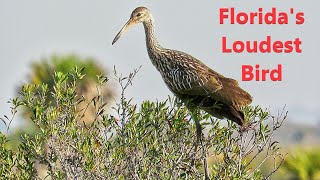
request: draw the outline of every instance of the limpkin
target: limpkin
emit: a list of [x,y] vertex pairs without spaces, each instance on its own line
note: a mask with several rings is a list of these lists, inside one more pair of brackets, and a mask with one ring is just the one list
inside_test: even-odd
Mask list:
[[160,73],[165,83],[172,92],[177,97],[187,104],[187,107],[192,108],[197,107],[216,117],[221,119],[226,118],[242,126],[244,122],[244,115],[240,108],[247,105],[252,102],[252,98],[249,93],[239,87],[238,83],[235,79],[228,78],[214,71],[199,60],[184,52],[164,48],[160,46],[155,36],[154,25],[154,20],[149,10],[145,7],[138,7],[133,11],[129,20],[120,31],[113,40],[112,45],[131,27],[136,24],[141,23],[144,25],[146,40],[148,54],[153,64]]
[[[145,31],[147,48],[149,56],[153,64],[161,74],[165,83],[175,96],[182,100],[191,111],[193,115],[197,130],[197,141],[195,144],[195,152],[197,151],[198,143],[200,142],[202,146],[202,155],[205,174],[205,180],[210,179],[208,171],[207,158],[206,159],[207,150],[202,142],[202,128],[196,115],[197,109],[199,108],[220,119],[227,118],[241,126],[244,124],[244,115],[240,108],[251,103],[252,99],[249,93],[240,88],[236,80],[226,77],[214,71],[197,59],[183,52],[164,48],[160,46],[155,36],[154,29],[154,20],[149,10],[144,7],[138,7],[133,11],[129,20],[116,36],[112,43],[113,44],[132,26],[139,23],[143,23]],[[194,165],[193,159],[190,165]]]

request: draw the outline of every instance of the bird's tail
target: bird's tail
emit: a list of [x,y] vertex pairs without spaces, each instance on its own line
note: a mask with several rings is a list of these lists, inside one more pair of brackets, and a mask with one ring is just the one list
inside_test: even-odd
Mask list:
[[231,106],[230,108],[229,106],[230,110],[230,114],[229,112],[227,116],[225,116],[225,117],[236,123],[241,126],[244,124],[244,113],[241,111],[236,110],[236,109]]
[[236,110],[234,107],[230,106],[224,106],[226,107],[218,108],[214,107],[208,108],[203,108],[205,111],[214,116],[221,119],[226,118],[236,123],[241,126],[243,126],[244,122],[244,113],[242,111]]

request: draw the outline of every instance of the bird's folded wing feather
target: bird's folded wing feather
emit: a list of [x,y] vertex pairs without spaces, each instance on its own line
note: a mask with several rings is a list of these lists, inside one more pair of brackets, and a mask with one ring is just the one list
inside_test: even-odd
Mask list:
[[171,58],[178,59],[181,64],[181,70],[175,74],[176,78],[174,78],[172,82],[177,86],[170,88],[175,92],[181,94],[190,95],[205,96],[209,96],[216,100],[220,101],[226,104],[234,106],[238,110],[242,107],[247,105],[251,103],[252,99],[251,95],[241,88],[236,80],[229,78],[227,78],[220,74],[214,71],[200,61],[193,57],[185,53],[178,51],[174,51]]
[[222,84],[223,88],[222,88],[218,91],[210,95],[213,98],[221,101],[227,104],[232,105],[238,110],[242,107],[248,105],[252,102],[252,98],[250,94],[241,88],[239,86],[237,81],[233,79],[224,77],[220,77],[219,79]]
[[195,72],[188,71],[190,72],[187,74],[183,72],[178,74],[180,75],[177,78],[173,79],[174,83],[172,84],[178,84],[175,86],[173,86],[173,91],[181,94],[192,95],[196,95],[207,96],[219,90],[223,87],[217,75],[213,74],[209,74],[200,72],[193,71]]
[[200,75],[199,79],[203,79],[202,80],[203,83],[199,83],[199,81],[193,81],[191,88],[179,91],[180,94],[192,95],[203,96],[209,96],[216,100],[217,100],[226,104],[231,105],[236,109],[239,110],[240,108],[249,104],[253,101],[251,95],[241,88],[239,86],[237,81],[233,79],[224,77],[219,75],[213,74],[209,73],[211,74],[204,75]]
[[172,84],[171,89],[175,92],[183,94],[194,95],[207,95],[214,92],[218,91],[222,88],[222,84],[219,79],[218,74],[213,71],[200,61],[193,57],[183,52],[177,51],[169,51],[172,59],[178,60],[176,67],[181,67],[172,72],[172,75],[169,76],[173,78],[167,79],[167,82]]

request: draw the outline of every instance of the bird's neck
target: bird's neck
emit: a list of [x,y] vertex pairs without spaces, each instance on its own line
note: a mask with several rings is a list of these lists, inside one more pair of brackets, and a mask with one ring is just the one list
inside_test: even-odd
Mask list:
[[150,19],[144,22],[143,23],[145,31],[146,39],[146,43],[149,54],[151,50],[152,52],[156,50],[161,49],[161,46],[159,44],[155,35],[154,26],[154,21],[152,17]]
[[165,52],[165,49],[160,46],[155,36],[154,27],[154,22],[152,17],[147,21],[146,21],[143,23],[145,31],[146,38],[146,42],[148,54],[150,59],[152,63],[157,69],[160,73],[165,72],[164,69],[167,66],[163,66],[164,62],[163,61],[164,59],[160,57],[163,57],[163,53]]

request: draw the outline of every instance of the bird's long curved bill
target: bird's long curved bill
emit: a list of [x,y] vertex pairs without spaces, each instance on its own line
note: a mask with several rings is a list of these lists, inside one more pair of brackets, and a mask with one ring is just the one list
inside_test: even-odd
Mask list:
[[122,35],[128,31],[128,28],[129,30],[131,26],[135,24],[133,23],[132,19],[130,19],[123,27],[118,33],[114,39],[112,43],[112,45],[117,42],[117,41]]

